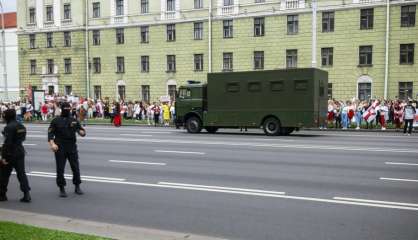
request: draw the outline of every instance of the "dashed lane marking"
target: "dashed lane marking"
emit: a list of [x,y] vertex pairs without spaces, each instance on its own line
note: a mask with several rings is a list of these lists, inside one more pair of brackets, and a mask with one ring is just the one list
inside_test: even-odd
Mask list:
[[150,162],[144,162],[132,161],[116,160],[109,160],[109,162],[116,163],[121,163],[134,164],[151,165],[158,165],[163,166],[167,165],[166,163],[162,163]]

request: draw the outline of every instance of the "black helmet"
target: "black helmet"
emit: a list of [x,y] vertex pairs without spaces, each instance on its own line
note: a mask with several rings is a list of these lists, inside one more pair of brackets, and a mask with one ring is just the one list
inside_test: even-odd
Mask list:
[[16,113],[15,109],[8,109],[4,111],[4,118],[7,123],[13,120],[16,120]]

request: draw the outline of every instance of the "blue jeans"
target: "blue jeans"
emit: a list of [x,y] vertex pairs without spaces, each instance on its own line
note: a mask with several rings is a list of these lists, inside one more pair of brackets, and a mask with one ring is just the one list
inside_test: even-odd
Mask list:
[[349,122],[348,116],[347,113],[343,113],[345,112],[341,113],[341,119],[343,128],[348,128]]
[[356,121],[357,127],[361,127],[362,117],[362,113],[361,112],[357,112],[356,115]]

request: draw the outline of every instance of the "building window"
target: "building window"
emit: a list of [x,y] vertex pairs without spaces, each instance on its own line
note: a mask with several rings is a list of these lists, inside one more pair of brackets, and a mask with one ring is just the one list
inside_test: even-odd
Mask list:
[[64,35],[64,47],[71,47],[71,32],[65,32],[63,33]]
[[166,4],[167,8],[167,11],[176,11],[175,2],[175,0],[167,0],[166,2],[167,6]]
[[370,9],[361,9],[360,24],[360,29],[362,30],[369,29],[373,29],[374,15],[374,9],[372,8]]
[[147,26],[143,26],[140,28],[141,32],[141,43],[148,43],[149,41],[149,27]]
[[286,67],[289,68],[296,68],[297,66],[297,49],[289,49],[291,50],[286,50]]
[[141,12],[142,14],[150,12],[149,11],[149,0],[141,0]]
[[333,88],[332,87],[332,83],[328,83],[328,99],[332,99],[333,98],[333,94],[332,90]]
[[65,58],[64,61],[64,73],[66,74],[70,74],[72,71],[71,58]]
[[203,71],[203,54],[194,54],[194,71]]
[[97,46],[101,44],[100,31],[101,30],[93,30],[92,33],[92,37],[93,45]]
[[233,71],[233,53],[227,52],[229,53],[223,53],[223,71]]
[[333,12],[323,12],[322,15],[322,32],[334,32],[334,28],[335,18],[334,20],[335,13]]
[[293,34],[297,34],[298,32],[298,15],[291,15],[287,16],[287,34],[291,35]]
[[233,20],[224,20],[223,23],[223,37],[226,38],[232,38],[233,36]]
[[53,33],[46,33],[46,47],[48,48],[52,48],[53,46]]
[[93,18],[100,18],[101,14],[100,6],[100,2],[93,2],[92,6],[93,10]]
[[66,85],[64,88],[64,95],[68,95],[66,96],[71,95],[72,95],[72,86],[70,85]]
[[234,0],[223,0],[223,6],[230,6],[234,5]]
[[97,101],[97,99],[101,99],[102,98],[101,87],[100,85],[95,85],[94,88],[94,97]]
[[405,100],[412,99],[413,95],[413,82],[399,82],[399,95],[398,93],[399,99]]
[[402,6],[401,9],[401,27],[411,27],[415,26],[416,10],[416,5],[410,5],[406,6]]
[[367,100],[369,100],[371,97],[371,83],[358,83],[358,99],[362,101]]
[[202,9],[203,7],[203,0],[194,0],[194,9]]
[[93,73],[101,73],[101,58],[97,57],[95,58],[93,58]]
[[321,48],[321,58],[322,66],[332,66],[333,64],[333,48]]
[[36,64],[36,60],[30,60],[30,74],[36,74],[37,67]]
[[148,85],[142,85],[141,88],[141,93],[142,97],[141,95],[142,100],[146,102],[146,103],[150,103],[150,86]]
[[36,47],[36,35],[34,34],[30,34],[29,37],[29,48],[31,49],[35,49]]
[[116,31],[116,44],[124,44],[124,29],[122,28],[117,28]]
[[255,37],[264,36],[265,32],[265,19],[263,18],[255,18],[254,21],[254,35]]
[[119,85],[118,88],[118,95],[120,100],[125,100],[126,96],[126,89],[124,85]]
[[359,49],[359,65],[362,66],[368,66],[372,65],[372,58],[373,46],[360,46]]
[[175,72],[176,70],[176,56],[174,55],[167,55],[167,72]]
[[52,59],[48,59],[47,62],[47,74],[54,74],[54,60]]
[[124,15],[124,0],[116,0],[116,16],[119,16]]
[[255,51],[254,54],[254,69],[259,70],[264,69],[264,51]]
[[175,24],[169,24],[166,26],[167,32],[167,41],[175,41],[176,37],[175,26]]
[[51,6],[46,6],[46,21],[49,22],[53,22],[54,20],[53,11],[53,7]]
[[117,57],[117,71],[115,72],[119,73],[123,73],[125,72],[124,57]]
[[175,101],[176,93],[177,88],[176,85],[168,85],[168,96],[170,96],[170,99],[172,102]]
[[197,40],[202,40],[203,38],[203,23],[201,22],[198,22],[194,23],[194,39]]
[[149,72],[149,56],[141,56],[141,72],[147,72],[145,73]]
[[69,4],[64,4],[63,8],[64,10],[64,14],[63,18],[64,20],[68,20],[71,19],[71,5]]
[[414,44],[400,44],[400,64],[413,64],[414,62]]
[[29,11],[29,24],[35,24],[36,20],[36,12],[35,8],[30,8]]

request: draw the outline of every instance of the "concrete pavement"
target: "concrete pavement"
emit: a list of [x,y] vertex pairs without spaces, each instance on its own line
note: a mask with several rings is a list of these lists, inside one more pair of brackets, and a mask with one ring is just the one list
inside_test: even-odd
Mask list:
[[[10,183],[9,202],[0,204],[0,208],[4,208],[135,227],[158,229],[232,239],[418,239],[418,142],[418,135],[407,136],[397,133],[314,132],[303,132],[287,137],[265,137],[258,129],[242,134],[235,130],[229,130],[219,134],[189,135],[185,131],[168,128],[129,127],[117,128],[98,126],[87,126],[88,136],[79,143],[82,173],[86,195],[80,197],[73,194],[67,199],[58,199],[54,176],[55,166],[53,157],[46,142],[46,125],[31,125],[26,143],[28,152],[27,167],[33,190],[33,204],[24,205],[17,202],[18,192],[15,179]],[[69,190],[73,188],[69,179]]]

